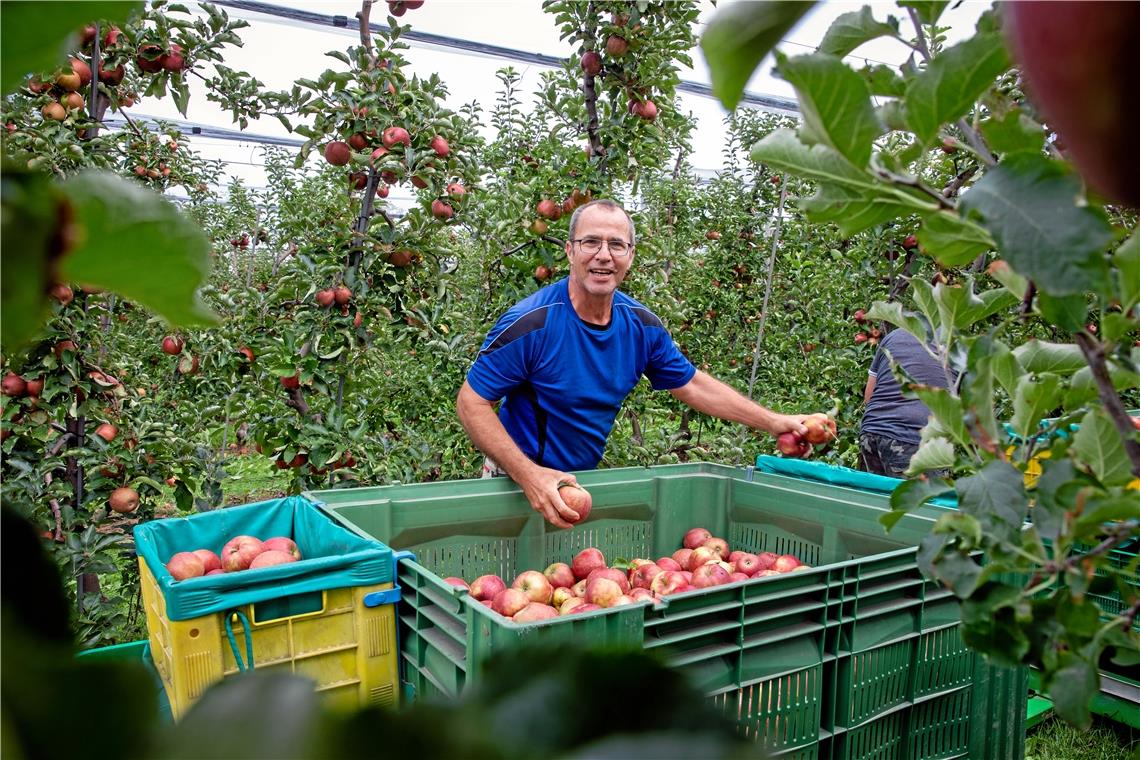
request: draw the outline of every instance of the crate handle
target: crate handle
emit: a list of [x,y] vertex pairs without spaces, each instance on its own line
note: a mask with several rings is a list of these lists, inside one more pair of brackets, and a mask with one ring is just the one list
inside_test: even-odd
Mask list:
[[[225,613],[225,631],[239,672],[254,669],[254,661],[252,639],[249,621],[242,611],[235,609]],[[246,662],[243,662],[232,628],[232,621],[235,616],[241,622],[246,645]]]

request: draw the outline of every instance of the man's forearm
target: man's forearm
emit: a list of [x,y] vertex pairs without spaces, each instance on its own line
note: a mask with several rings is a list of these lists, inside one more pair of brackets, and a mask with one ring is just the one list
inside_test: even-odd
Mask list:
[[490,458],[514,480],[518,481],[528,469],[535,467],[535,463],[526,456],[506,431],[490,403],[480,397],[466,383],[460,392],[457,404],[457,412],[461,423],[474,444],[480,451]]
[[772,432],[777,414],[757,403],[750,400],[731,387],[707,374],[699,372],[690,384],[674,392],[675,396],[683,402],[702,413],[767,431]]

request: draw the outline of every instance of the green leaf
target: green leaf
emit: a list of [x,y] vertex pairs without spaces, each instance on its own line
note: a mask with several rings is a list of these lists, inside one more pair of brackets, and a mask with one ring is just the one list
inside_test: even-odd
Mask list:
[[942,427],[955,443],[964,446],[970,442],[970,436],[964,422],[964,412],[961,399],[954,395],[948,389],[931,386],[910,385],[909,389],[930,408],[932,413],[937,419]]
[[1101,323],[1101,331],[1104,340],[1108,342],[1118,342],[1125,338],[1131,333],[1140,331],[1140,319],[1132,317],[1127,313],[1109,312],[1103,316]]
[[[1064,401],[1064,408],[1069,409],[1075,409],[1097,397],[1098,391],[1090,367],[1085,366],[1073,373]],[[1135,389],[1140,386],[1140,375],[1122,366],[1110,357],[1107,363],[1108,372],[1114,388],[1119,391],[1129,388]],[[1133,347],[1132,356],[1134,364],[1140,364],[1140,349]]]
[[1015,272],[1005,261],[1000,259],[993,262],[986,272],[996,280],[1020,301],[1024,299],[1028,286],[1028,280]]
[[114,291],[144,306],[177,325],[202,325],[216,323],[216,318],[200,300],[197,290],[206,282],[210,267],[209,242],[199,227],[180,213],[175,206],[157,195],[110,174],[87,172],[73,177],[62,185],[72,207],[77,234],[77,245],[60,263],[65,279]]
[[1001,254],[1016,271],[1035,281],[1038,288],[1056,295],[1069,295],[1092,291],[1103,292],[1107,283],[1107,267],[1103,250],[1112,239],[1112,230],[1102,211],[1079,203],[1081,190],[1079,178],[1067,172],[1062,164],[1037,156],[1017,156],[990,170],[962,199],[962,207],[979,216],[996,241]]
[[780,76],[792,84],[796,91],[804,124],[814,138],[832,148],[857,167],[866,167],[870,159],[874,139],[882,133],[883,129],[876,116],[866,82],[838,57],[818,53],[789,58],[777,53],[777,70]]
[[931,470],[943,470],[951,468],[955,465],[956,461],[955,451],[952,443],[946,437],[933,437],[923,442],[911,459],[907,472],[908,476],[919,474]]
[[993,355],[991,363],[994,377],[1010,397],[1014,395],[1018,382],[1024,373],[1015,355],[1005,343],[995,339],[992,344]]
[[938,305],[939,315],[941,326],[945,329],[953,328],[961,331],[969,327],[973,324],[972,314],[981,308],[983,304],[974,292],[972,287],[965,287],[959,284],[952,285],[939,283],[933,290],[934,297]]
[[2,203],[0,207],[0,235],[0,339],[7,350],[17,351],[39,331],[47,314],[48,263],[54,232],[59,225],[60,202],[47,175],[16,171],[6,166],[0,180]]
[[17,87],[28,74],[50,71],[63,64],[75,40],[74,34],[86,23],[98,19],[124,23],[131,14],[143,9],[143,2],[130,2],[74,0],[58,2],[16,2],[0,3],[0,92],[7,94]]
[[985,533],[1004,543],[1015,545],[1019,543],[1017,539],[1028,510],[1028,504],[1022,473],[1007,462],[992,460],[975,474],[958,479],[956,483],[960,510],[977,518]]
[[982,546],[983,536],[980,523],[973,517],[958,511],[948,511],[939,518],[932,529],[932,533],[957,536],[962,549],[969,551]]
[[1077,294],[1066,296],[1054,296],[1047,292],[1042,292],[1038,295],[1037,308],[1042,317],[1051,324],[1069,332],[1076,332],[1084,328],[1088,314],[1088,309],[1085,295]]
[[1087,466],[1102,483],[1108,486],[1121,486],[1127,484],[1132,478],[1129,458],[1125,450],[1121,436],[1105,411],[1099,408],[1090,411],[1081,421],[1079,430],[1075,434],[1072,448],[1070,450],[1077,460]]
[[[858,71],[867,83],[871,95],[895,98],[900,98],[905,95],[906,83],[904,79],[900,77],[895,69],[886,65],[876,65],[865,67]],[[891,129],[905,129],[905,119],[899,118],[897,125],[893,121],[883,117],[882,111],[880,111],[880,119]],[[900,104],[893,101],[883,106]]]
[[979,128],[989,147],[998,154],[1012,155],[1018,153],[1039,154],[1044,148],[1045,129],[1018,109],[1011,109],[1001,118],[993,117],[980,123]]
[[891,494],[890,501],[891,512],[885,513],[879,517],[879,522],[885,526],[888,531],[904,516],[909,512],[917,508],[930,499],[954,489],[953,483],[945,478],[915,478],[905,480],[897,486]]
[[1083,512],[1074,525],[1074,533],[1078,538],[1103,535],[1104,524],[1120,521],[1133,520],[1140,520],[1140,500],[1135,493],[1130,492],[1126,495],[1120,494],[1101,496],[1089,499]]
[[916,338],[921,343],[925,345],[929,340],[926,328],[921,319],[913,314],[904,311],[901,303],[876,301],[866,313],[866,319],[870,321],[885,321],[900,328],[904,329]]
[[1025,440],[1029,440],[1038,434],[1040,421],[1051,414],[1054,409],[1059,405],[1062,393],[1061,378],[1053,373],[1043,373],[1022,376],[1017,386],[1013,401],[1014,410],[1011,423],[1015,433]]
[[1079,347],[1074,344],[1061,344],[1031,338],[1012,351],[1025,371],[1034,373],[1051,372],[1062,374],[1070,374],[1088,365]]
[[1113,255],[1113,264],[1117,271],[1117,276],[1119,284],[1121,306],[1126,313],[1140,301],[1140,232],[1134,232],[1125,243],[1120,246]]
[[945,7],[949,4],[949,0],[900,0],[898,4],[901,7],[905,7],[914,8],[918,15],[921,22],[928,25],[933,24],[939,19]]
[[967,365],[970,369],[961,385],[963,405],[973,416],[973,425],[975,430],[980,429],[990,441],[999,442],[1003,436],[999,431],[994,411],[993,374],[992,366],[993,352],[993,338],[987,333],[975,339],[969,348]]
[[1064,665],[1053,672],[1048,687],[1048,693],[1059,716],[1076,727],[1084,729],[1091,725],[1091,716],[1089,706],[1099,690],[1099,675],[1095,664],[1073,655],[1064,655]]
[[913,300],[929,323],[936,328],[939,326],[938,315],[938,306],[933,294],[933,286],[924,279],[916,278],[911,280],[910,285]]
[[842,14],[836,18],[826,32],[818,48],[818,52],[843,58],[869,40],[885,36],[894,37],[898,36],[898,21],[890,15],[886,23],[876,21],[869,6],[863,6],[860,10]]
[[1066,525],[1066,514],[1073,506],[1063,499],[1062,490],[1078,476],[1071,459],[1066,458],[1041,460],[1042,472],[1036,483],[1036,502],[1034,508],[1034,523],[1041,537],[1055,544]]
[[912,79],[907,91],[906,104],[909,125],[921,143],[930,145],[943,125],[956,120],[969,112],[975,102],[993,83],[997,76],[1008,68],[1009,60],[1000,34],[980,34],[945,50],[931,61],[927,68]]
[[988,232],[978,224],[949,211],[941,211],[923,218],[922,225],[916,235],[923,249],[944,267],[956,267],[970,263],[979,255],[993,249],[995,245]]
[[718,9],[710,21],[700,41],[700,47],[708,65],[714,95],[731,111],[739,104],[748,80],[764,58],[798,21],[814,7],[815,2],[752,2],[731,4]]
[[1021,589],[989,580],[980,584],[961,605],[963,642],[969,647],[986,653],[994,662],[1009,666],[1019,665],[1030,650],[1030,643],[1020,619],[1027,615],[1028,604],[1021,598]]

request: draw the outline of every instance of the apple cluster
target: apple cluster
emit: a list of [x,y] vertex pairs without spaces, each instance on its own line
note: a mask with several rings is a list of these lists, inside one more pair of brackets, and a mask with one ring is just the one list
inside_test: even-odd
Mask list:
[[166,568],[176,581],[197,577],[250,570],[296,562],[302,559],[302,555],[295,541],[287,537],[279,536],[262,541],[255,537],[247,535],[239,535],[226,542],[219,554],[207,549],[177,552],[166,562]]
[[807,430],[803,435],[795,432],[787,432],[777,436],[777,449],[785,456],[796,458],[805,458],[811,453],[813,445],[825,444],[836,437],[837,429],[836,422],[826,415],[821,413],[817,413],[808,416],[803,422]]
[[658,599],[673,594],[699,590],[715,586],[809,569],[795,555],[764,552],[757,554],[741,551],[731,551],[727,540],[713,536],[709,530],[697,527],[688,531],[683,538],[682,547],[671,555],[652,560],[641,558],[630,561],[627,568],[608,566],[602,551],[592,546],[579,552],[570,563],[555,562],[542,571],[528,570],[520,573],[509,586],[496,574],[483,575],[468,583],[464,579],[452,576],[444,579],[447,584],[468,590],[471,597],[500,615],[518,623],[529,623],[545,619]]

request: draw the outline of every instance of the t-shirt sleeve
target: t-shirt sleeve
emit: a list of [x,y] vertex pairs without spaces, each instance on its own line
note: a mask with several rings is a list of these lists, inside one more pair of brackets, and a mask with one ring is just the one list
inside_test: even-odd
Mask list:
[[467,374],[467,381],[475,392],[484,399],[493,402],[500,400],[526,380],[529,375],[528,366],[528,349],[530,342],[525,337],[513,340],[501,346],[494,347],[495,339],[507,326],[501,320],[488,335],[479,355]]
[[648,362],[644,374],[655,390],[671,390],[679,388],[688,383],[696,373],[696,368],[681,352],[665,329],[651,329],[648,336],[649,342]]
[[889,360],[886,353],[881,343],[871,363],[868,373],[870,377],[877,377],[883,371],[889,368]]

